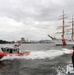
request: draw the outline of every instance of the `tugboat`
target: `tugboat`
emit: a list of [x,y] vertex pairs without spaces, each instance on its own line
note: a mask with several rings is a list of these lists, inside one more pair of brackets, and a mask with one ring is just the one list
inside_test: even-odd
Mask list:
[[3,47],[1,48],[2,52],[0,52],[0,59],[4,57],[5,56],[25,56],[23,55],[27,56],[31,53],[29,51],[21,52],[19,48],[18,49],[19,45],[14,45],[14,47]]

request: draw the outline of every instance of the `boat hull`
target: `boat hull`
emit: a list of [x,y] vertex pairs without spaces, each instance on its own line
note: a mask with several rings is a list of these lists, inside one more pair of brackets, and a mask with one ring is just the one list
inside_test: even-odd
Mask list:
[[63,45],[63,43],[61,39],[57,39],[53,40],[53,41],[56,46],[73,46],[74,45],[74,41],[68,40],[64,40],[66,41],[66,45]]
[[29,52],[26,51],[26,52],[14,54],[10,53],[6,54],[7,53],[0,53],[0,59],[1,59],[6,56],[18,56],[19,57],[23,56],[27,56],[31,53]]

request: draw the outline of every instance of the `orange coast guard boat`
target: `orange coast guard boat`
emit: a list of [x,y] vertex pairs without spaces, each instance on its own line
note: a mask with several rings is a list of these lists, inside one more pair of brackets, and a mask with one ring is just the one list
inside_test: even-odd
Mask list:
[[3,47],[1,48],[2,52],[0,52],[0,59],[6,56],[20,56],[18,57],[23,56],[25,56],[23,55],[27,56],[31,53],[29,51],[21,52],[20,52],[19,48],[14,48],[4,47],[6,48]]

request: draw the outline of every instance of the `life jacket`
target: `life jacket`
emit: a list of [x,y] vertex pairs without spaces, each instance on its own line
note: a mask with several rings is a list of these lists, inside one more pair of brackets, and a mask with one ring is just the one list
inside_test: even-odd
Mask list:
[[72,61],[74,64],[74,52],[73,50],[72,57]]
[[74,56],[74,52],[73,50],[72,56]]

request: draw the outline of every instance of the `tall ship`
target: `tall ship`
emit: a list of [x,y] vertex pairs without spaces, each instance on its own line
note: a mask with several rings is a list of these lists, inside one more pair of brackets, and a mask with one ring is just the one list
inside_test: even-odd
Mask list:
[[[72,25],[71,26],[67,25],[65,25],[65,23],[64,19],[66,18],[64,12],[63,10],[62,21],[63,22],[61,27],[62,31],[60,32],[56,32],[59,33],[61,35],[61,39],[56,38],[49,35],[48,36],[53,40],[51,41],[55,43],[55,45],[60,46],[73,45],[74,45],[74,37],[73,39],[74,35],[74,31],[72,30],[74,30],[74,26],[73,15],[72,16],[72,22],[71,20]],[[70,35],[70,39],[69,37]],[[68,37],[67,38],[67,36],[68,36]]]

